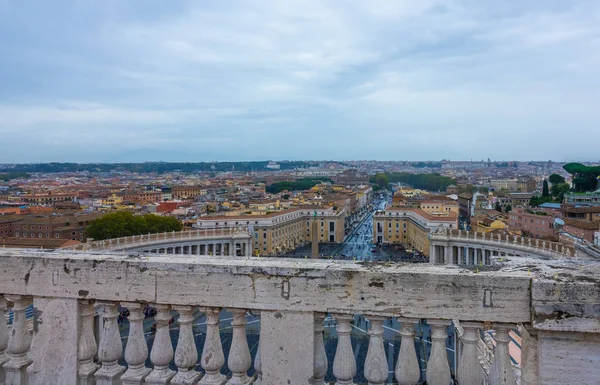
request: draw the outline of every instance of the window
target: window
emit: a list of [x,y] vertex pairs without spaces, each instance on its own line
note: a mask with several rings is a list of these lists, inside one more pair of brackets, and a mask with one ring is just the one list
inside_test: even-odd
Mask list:
[[18,237],[19,237],[19,232],[17,232],[19,231],[15,232],[15,236]]

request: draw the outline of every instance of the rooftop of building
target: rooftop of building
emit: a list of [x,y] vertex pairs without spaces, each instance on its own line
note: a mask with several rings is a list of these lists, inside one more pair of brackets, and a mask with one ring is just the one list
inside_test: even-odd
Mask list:
[[563,222],[564,221],[566,225],[575,227],[586,230],[600,230],[600,221],[590,221],[582,220],[571,218],[563,218]]
[[440,216],[432,215],[418,208],[406,206],[407,207],[389,208],[381,212],[384,216],[386,212],[387,213],[400,212],[410,211],[428,220],[445,221],[451,221],[453,222],[457,220],[457,215],[453,212],[449,211],[444,213],[448,215]]
[[546,202],[544,203],[539,205],[540,208],[555,209],[561,209],[561,204],[559,203]]

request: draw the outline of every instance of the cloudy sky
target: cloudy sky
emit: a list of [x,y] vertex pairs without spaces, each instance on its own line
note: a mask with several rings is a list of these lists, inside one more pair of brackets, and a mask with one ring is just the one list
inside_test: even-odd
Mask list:
[[600,4],[599,0],[294,0],[186,1],[0,0],[0,162],[93,161],[188,161],[282,159],[513,159],[598,160],[600,156]]

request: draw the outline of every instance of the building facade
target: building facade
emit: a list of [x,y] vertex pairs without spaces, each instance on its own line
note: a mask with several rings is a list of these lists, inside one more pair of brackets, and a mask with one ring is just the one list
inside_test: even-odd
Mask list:
[[429,241],[428,236],[431,231],[440,228],[456,229],[458,225],[457,221],[458,217],[453,213],[446,216],[434,216],[420,209],[411,207],[406,207],[402,208],[392,208],[382,211],[376,213],[373,218],[373,242],[377,244],[401,244],[410,249],[414,249],[422,253],[427,256],[429,255]]
[[262,215],[243,215],[209,216],[198,219],[195,228],[203,229],[212,228],[226,228],[242,226],[249,226],[253,235],[253,247],[255,255],[276,255],[288,252],[312,240],[312,221],[316,221],[319,229],[318,240],[323,243],[338,243],[343,241],[346,213],[342,210],[335,210],[331,207],[311,207],[309,208],[302,208],[286,209]]

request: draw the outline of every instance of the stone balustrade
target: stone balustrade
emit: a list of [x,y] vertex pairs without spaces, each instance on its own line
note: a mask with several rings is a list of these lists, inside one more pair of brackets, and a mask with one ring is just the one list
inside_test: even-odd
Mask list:
[[186,231],[157,233],[138,235],[95,241],[65,247],[61,250],[86,251],[121,251],[169,254],[213,255],[232,256],[250,256],[252,252],[252,236],[247,227],[240,226],[239,228],[217,228]]
[[509,235],[484,233],[461,230],[439,229],[429,234],[430,246],[430,261],[435,264],[464,265],[491,265],[493,257],[516,256],[534,256],[554,259],[579,257],[575,247],[539,239]]
[[[179,256],[158,256],[64,252],[37,252],[0,249],[0,312],[9,309],[15,314],[12,327],[0,322],[0,380],[7,384],[263,384],[324,384],[329,377],[337,384],[355,384],[357,371],[356,351],[351,336],[357,313],[369,320],[369,341],[362,371],[369,384],[386,384],[392,371],[398,384],[416,384],[425,379],[429,385],[468,384],[516,384],[508,353],[508,331],[519,325],[528,327],[527,354],[521,372],[522,384],[597,384],[600,373],[599,265],[571,260],[547,262],[523,257],[525,265],[507,264],[496,271],[476,273],[456,266],[368,264],[340,261]],[[488,372],[481,368],[479,331],[485,321],[495,329],[495,346]],[[382,339],[384,323],[391,319],[399,321],[400,350],[390,366]],[[246,316],[248,312],[261,316],[258,352],[252,362],[248,341]],[[462,331],[460,353],[451,368],[446,347],[448,327],[453,321]],[[226,356],[219,332],[219,313],[224,307],[232,313],[231,345]],[[335,320],[337,343],[334,356],[327,357],[324,345],[324,320],[327,314]],[[420,361],[414,346],[416,325],[424,324],[431,329],[427,355]],[[197,346],[191,323],[198,311],[206,316],[206,332],[203,346]],[[146,305],[156,308],[152,343],[149,347],[142,327]],[[118,329],[119,308],[129,310],[128,338],[122,339]],[[28,329],[24,310],[32,303],[34,316],[32,331]],[[173,316],[178,320],[178,339],[173,344],[169,324]],[[95,333],[94,313],[98,315],[99,333]]]

